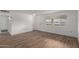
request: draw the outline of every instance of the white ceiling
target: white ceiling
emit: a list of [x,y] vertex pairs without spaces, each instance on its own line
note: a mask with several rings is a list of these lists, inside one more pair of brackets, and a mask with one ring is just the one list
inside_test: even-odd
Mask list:
[[33,14],[44,14],[53,12],[57,12],[61,10],[10,10],[11,13],[20,13]]

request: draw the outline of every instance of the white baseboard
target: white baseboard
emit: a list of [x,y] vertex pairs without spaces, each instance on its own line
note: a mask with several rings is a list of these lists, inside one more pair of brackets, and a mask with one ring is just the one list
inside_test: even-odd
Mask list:
[[31,28],[30,30],[22,31],[11,32],[10,34],[13,35],[19,34],[27,32],[33,31]]

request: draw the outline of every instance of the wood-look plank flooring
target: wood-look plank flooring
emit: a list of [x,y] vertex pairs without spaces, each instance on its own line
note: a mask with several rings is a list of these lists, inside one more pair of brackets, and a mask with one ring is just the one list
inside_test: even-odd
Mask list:
[[19,34],[12,36],[6,33],[4,34],[0,34],[0,47],[3,48],[78,48],[79,47],[78,44],[77,38],[70,37],[61,35],[48,33],[40,31],[32,31],[30,32]]

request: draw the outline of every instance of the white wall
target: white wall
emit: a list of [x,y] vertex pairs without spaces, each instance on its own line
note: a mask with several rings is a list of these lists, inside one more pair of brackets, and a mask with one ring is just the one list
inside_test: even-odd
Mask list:
[[7,15],[0,15],[0,32],[1,34],[1,30],[5,29],[9,30],[8,24],[9,26],[9,20]]
[[78,42],[79,40],[79,10],[78,12]]
[[[37,15],[35,18],[35,16],[31,14],[32,15],[28,14],[10,14],[12,17],[11,21],[12,20],[9,24],[9,31],[11,35],[17,34],[25,32],[32,31],[33,29],[36,30],[44,31],[48,32],[53,33],[64,35],[70,36],[77,37],[78,34],[77,29],[78,20],[77,17],[77,11],[63,11],[61,12],[53,13],[49,14]],[[63,27],[59,27],[51,25],[53,26],[50,26],[46,25],[45,21],[46,19],[45,18],[49,16],[53,17],[51,16],[57,16],[58,15],[67,15],[67,21],[65,26]]]
[[12,27],[11,31],[11,35],[17,34],[25,32],[32,31],[33,29],[33,15],[21,14],[12,14],[11,17],[12,15],[11,19],[12,17],[12,23],[11,27]]
[[[77,15],[77,11],[61,11],[63,12],[59,12],[52,14],[54,13],[41,15],[36,16],[35,22],[34,26],[35,24],[34,29],[37,30],[48,32],[59,34],[64,35],[70,36],[77,37],[78,34],[77,29],[77,21],[78,23]],[[58,15],[67,15],[67,18],[66,25],[62,27],[59,27],[51,25],[50,26],[46,25],[45,20],[45,18],[49,16],[54,17],[52,16],[57,16]]]

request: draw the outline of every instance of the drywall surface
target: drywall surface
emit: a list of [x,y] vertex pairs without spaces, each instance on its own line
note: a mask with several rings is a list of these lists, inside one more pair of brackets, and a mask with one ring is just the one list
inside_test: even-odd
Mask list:
[[33,29],[33,15],[21,14],[12,14],[11,17],[11,23],[12,23],[11,27],[12,27],[11,31],[11,35],[13,35],[25,32],[32,31]]
[[78,12],[78,43],[79,41],[79,10]]
[[[72,11],[74,10],[70,11],[72,10],[68,11],[64,11],[56,13],[45,14],[43,15],[38,15],[35,17],[34,30],[38,30],[47,32],[59,34],[64,35],[75,37],[79,36],[78,35],[77,26],[78,22],[77,24],[78,21],[77,12],[76,10]],[[51,16],[49,17],[58,16],[59,15],[66,15],[67,17],[66,21],[66,25],[62,26],[58,26],[48,25],[46,25],[45,19],[46,21],[46,17],[47,17]]]
[[9,24],[9,21],[8,16],[4,15],[0,15],[0,32],[1,34],[1,30],[7,29],[8,30],[9,30],[9,26],[8,28]]

